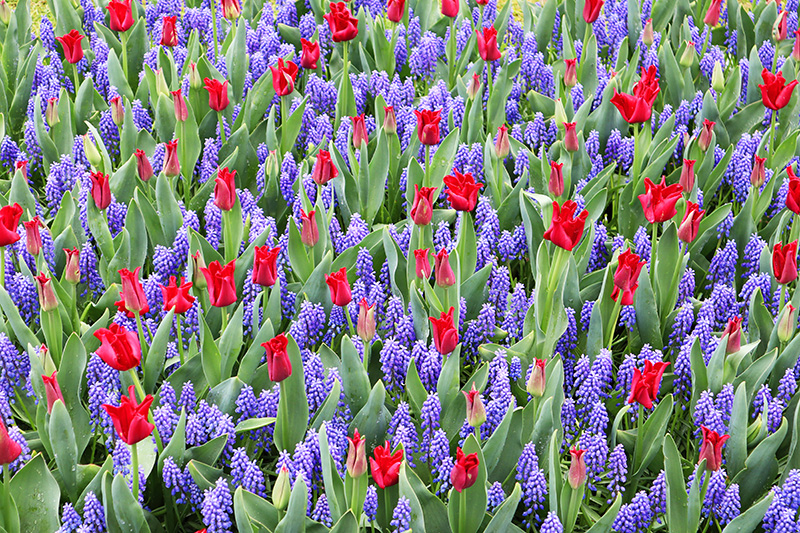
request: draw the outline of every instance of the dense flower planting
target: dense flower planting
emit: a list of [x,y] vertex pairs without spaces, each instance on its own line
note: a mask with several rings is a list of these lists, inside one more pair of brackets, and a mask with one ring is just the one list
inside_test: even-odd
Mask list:
[[27,3],[12,7],[0,1],[0,531],[10,532],[502,532],[800,532],[800,355],[798,274],[800,122],[798,0],[740,2],[713,0],[551,0],[536,3],[487,0],[109,0],[51,0],[34,34]]

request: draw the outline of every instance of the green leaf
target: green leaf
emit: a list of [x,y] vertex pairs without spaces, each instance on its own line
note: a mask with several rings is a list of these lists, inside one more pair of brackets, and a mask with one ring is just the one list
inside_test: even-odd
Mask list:
[[507,532],[521,499],[521,487],[519,483],[515,483],[514,488],[512,492],[495,512],[493,517],[484,531],[484,533],[502,533]]
[[762,520],[774,497],[774,493],[771,491],[757,503],[751,506],[745,511],[733,520],[723,529],[723,533],[737,533],[742,532],[755,531],[759,524]]
[[607,533],[611,532],[613,523],[618,514],[622,504],[622,494],[618,493],[612,505],[605,513],[586,533]]
[[203,372],[210,387],[215,386],[221,382],[221,355],[205,319],[201,314],[200,318],[201,326],[201,355]]
[[76,440],[71,420],[63,401],[56,401],[53,406],[48,427],[48,434],[54,453],[58,471],[67,493],[72,501],[76,501],[78,495],[77,478],[77,465],[78,461]]
[[60,490],[58,484],[46,465],[42,454],[37,454],[11,478],[10,486],[19,514],[19,525],[17,531],[29,532],[48,531],[55,531],[60,527],[59,513]]
[[484,518],[487,502],[486,481],[487,477],[486,466],[479,443],[475,435],[471,434],[466,440],[463,447],[463,451],[465,455],[476,453],[479,461],[477,479],[472,486],[463,490],[460,494],[451,488],[448,508],[449,521],[452,529],[460,533],[476,533]]
[[285,516],[278,524],[275,529],[275,533],[301,533],[305,531],[305,524],[308,493],[307,485],[302,476],[299,475],[292,488],[291,494]]
[[114,477],[111,488],[113,503],[113,512],[120,529],[124,533],[132,533],[149,532],[150,529],[145,521],[144,513],[140,504],[133,496],[126,480],[122,474],[118,474]]
[[[287,349],[292,369],[291,375],[280,383],[281,391],[274,437],[278,449],[293,452],[296,444],[302,441],[305,435],[309,413],[309,409],[305,387],[303,365],[299,347],[291,335],[287,335],[289,342]],[[303,421],[302,425],[297,421]]]
[[167,345],[171,337],[171,332],[173,323],[174,311],[170,310],[164,317],[154,335],[151,343],[147,352],[147,357],[143,364],[144,380],[143,386],[145,393],[151,393],[155,391],[156,382],[164,368],[166,357]]
[[681,458],[672,436],[668,434],[663,444],[666,478],[667,506],[667,523],[671,531],[688,531],[688,496],[686,490],[686,485],[681,466]]

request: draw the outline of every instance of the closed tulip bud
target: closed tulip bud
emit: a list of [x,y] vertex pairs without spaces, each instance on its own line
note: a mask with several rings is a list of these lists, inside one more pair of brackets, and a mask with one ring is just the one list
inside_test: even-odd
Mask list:
[[315,216],[315,210],[311,210],[306,214],[304,210],[301,209],[301,242],[308,247],[314,247],[319,240],[319,234],[318,225]]
[[570,152],[575,152],[579,150],[579,142],[576,129],[576,122],[570,123],[563,123],[565,129],[564,144],[566,150]]
[[414,250],[415,266],[415,272],[417,277],[421,279],[429,279],[432,273],[429,257],[429,248],[421,249]]
[[548,190],[553,197],[557,198],[563,195],[564,191],[563,169],[563,164],[552,161],[550,163],[551,168],[548,185]]
[[560,98],[556,99],[554,116],[555,124],[563,124],[568,122],[568,120],[565,109],[563,103]]
[[741,325],[743,320],[741,316],[735,318],[729,319],[728,323],[722,334],[723,336],[728,335],[726,350],[726,354],[732,354],[738,352],[741,347],[741,342],[742,330]]
[[702,129],[698,137],[698,145],[704,153],[709,147],[712,141],[715,123],[715,122],[705,119],[703,123]]
[[146,182],[154,176],[154,171],[150,162],[144,150],[138,149],[134,152],[137,162],[137,173],[140,179]]
[[685,68],[689,68],[694,64],[696,55],[695,43],[691,41],[686,42],[686,47],[679,61],[680,65]]
[[0,418],[0,465],[5,465],[13,462],[22,454],[21,446],[13,439],[9,435],[4,419]]
[[543,396],[546,384],[546,375],[545,373],[546,361],[542,359],[534,359],[526,385],[526,390],[532,397],[539,397]]
[[685,214],[680,225],[677,233],[679,238],[686,243],[692,242],[697,236],[699,229],[699,225],[705,214],[705,210],[701,210],[698,204],[688,201]]
[[498,128],[498,132],[495,141],[495,152],[498,158],[502,160],[509,154],[510,150],[510,142],[508,132],[508,127],[505,125],[503,125]]
[[5,0],[0,0],[0,19],[4,24],[8,25],[11,19],[12,11],[10,7]]
[[51,414],[53,405],[54,405],[55,401],[59,400],[64,404],[64,398],[57,380],[57,374],[54,370],[51,375],[41,375],[45,387],[47,407],[48,414]]
[[446,288],[450,287],[456,283],[455,275],[450,265],[449,259],[449,255],[446,248],[443,247],[435,257],[435,274],[436,284],[441,287]]
[[84,152],[89,162],[92,166],[96,168],[100,168],[103,161],[95,143],[88,133],[83,136]]
[[476,389],[473,381],[470,392],[462,391],[466,400],[466,420],[469,425],[474,428],[479,428],[482,424],[486,422],[486,414],[485,407],[481,398],[480,392]]
[[47,277],[44,273],[41,273],[34,277],[36,283],[37,291],[39,297],[40,307],[42,311],[47,312],[54,310],[58,308],[58,301],[51,282],[51,278]]
[[795,38],[792,50],[791,56],[795,62],[800,61],[800,29],[795,32]]
[[51,127],[60,122],[60,119],[58,113],[58,97],[50,97],[48,101],[46,109],[46,119],[48,123]]
[[112,119],[117,126],[122,126],[124,119],[125,110],[120,95],[115,97],[111,98],[110,103],[111,113]]
[[196,63],[190,61],[189,68],[189,80],[191,89],[199,90],[204,86],[202,77],[197,69]]
[[64,271],[64,278],[68,283],[76,284],[81,281],[80,262],[80,254],[79,249],[76,247],[72,249],[63,249],[66,255],[66,261]]
[[654,32],[653,27],[652,18],[648,18],[643,29],[642,35],[642,39],[643,43],[647,46],[651,46],[654,42]]
[[27,173],[28,164],[28,160],[18,160],[15,164],[15,172],[20,172],[22,176],[27,182],[28,176],[28,171]]
[[348,451],[346,461],[346,469],[351,478],[355,479],[364,475],[367,470],[367,462],[365,450],[366,439],[360,435],[356,428],[353,438],[347,437],[348,441]]
[[94,172],[90,175],[92,186],[91,191],[91,195],[95,204],[98,209],[103,210],[109,206],[111,202],[111,197],[109,176],[100,172]]
[[788,30],[787,11],[785,10],[781,10],[773,26],[773,36],[776,41],[786,40],[788,36]]
[[362,298],[359,304],[359,310],[357,322],[357,333],[364,342],[369,342],[374,338],[376,330],[375,309],[375,304],[369,305],[367,302],[366,298]]
[[194,287],[200,290],[206,289],[208,285],[205,277],[202,273],[202,270],[207,268],[205,261],[199,250],[191,256],[192,260],[192,281]]
[[722,92],[725,86],[725,80],[724,75],[720,61],[716,61],[714,66],[712,74],[712,80],[711,84],[713,89],[717,92]]
[[48,348],[43,344],[39,346],[38,355],[41,364],[43,369],[45,373],[50,374],[54,373],[56,371],[56,367]]
[[268,155],[265,164],[265,171],[266,177],[270,178],[275,176],[278,174],[280,165],[279,164],[277,154],[275,150],[271,150]]
[[765,169],[765,165],[766,159],[755,155],[754,158],[754,162],[750,177],[750,182],[754,187],[759,188],[765,183],[766,178]]
[[155,72],[156,86],[157,92],[167,97],[171,96],[170,95],[170,91],[166,82],[165,75],[164,77],[163,69],[157,69]]
[[565,65],[566,65],[564,77],[564,82],[565,86],[571,88],[577,85],[577,59],[565,59]]
[[222,0],[222,5],[223,15],[226,19],[231,20],[235,20],[240,16],[241,12],[241,8],[238,0]]
[[272,504],[279,510],[283,510],[287,507],[291,493],[290,474],[288,469],[285,465],[281,467],[274,485],[272,495]]
[[571,462],[567,477],[568,483],[573,489],[577,489],[586,481],[587,475],[586,464],[583,456],[585,450],[572,448],[574,449],[570,449]]
[[684,192],[689,193],[693,190],[695,182],[694,166],[697,160],[684,159],[681,171],[679,182]]
[[41,252],[42,244],[41,236],[39,228],[44,226],[38,216],[36,216],[30,221],[22,222],[25,228],[26,238],[26,249],[31,255],[36,256]]
[[181,171],[180,162],[178,156],[178,145],[179,139],[174,139],[164,144],[166,152],[164,158],[164,164],[163,171],[166,176],[171,178],[180,175]]
[[473,74],[473,76],[469,83],[467,87],[467,94],[470,100],[475,99],[479,92],[481,85],[481,80],[477,74]]
[[388,134],[396,134],[397,130],[397,124],[395,111],[393,106],[384,106],[385,114],[383,127],[384,131]]
[[792,339],[797,328],[798,318],[798,310],[792,304],[787,304],[778,324],[777,334],[780,341],[785,343]]
[[179,122],[183,122],[187,120],[188,116],[188,109],[184,98],[182,94],[182,90],[180,88],[176,91],[171,92],[173,99],[174,109],[176,120]]

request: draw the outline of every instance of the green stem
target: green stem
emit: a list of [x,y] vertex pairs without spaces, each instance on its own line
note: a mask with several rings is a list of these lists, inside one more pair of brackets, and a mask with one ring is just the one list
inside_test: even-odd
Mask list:
[[225,143],[227,139],[226,138],[225,127],[223,116],[221,111],[218,111],[218,121],[220,130],[221,140],[223,144]]
[[5,247],[0,247],[0,287],[6,288],[5,287]]
[[776,132],[775,128],[778,110],[773,110],[770,122],[770,138],[768,147],[767,160],[767,167],[771,168],[772,164],[773,149]]
[[77,96],[78,89],[80,84],[79,83],[77,64],[73,63],[72,66],[73,66],[74,82],[74,87],[75,93]]
[[181,315],[177,314],[176,317],[176,324],[178,343],[178,347],[180,359],[180,364],[182,368],[185,362],[184,357],[184,351],[182,333]]
[[456,71],[455,56],[456,48],[455,50],[456,41],[454,37],[455,33],[454,18],[451,17],[449,26],[450,30],[450,40],[447,47],[447,58],[449,69],[449,86],[454,87],[454,79]]
[[223,334],[227,327],[228,321],[228,314],[227,307],[221,307],[220,310],[221,310],[222,318],[222,323],[220,332],[221,336]]
[[458,531],[459,533],[465,531],[467,526],[467,505],[466,492],[462,490],[459,494],[459,522]]
[[430,145],[425,144],[425,156],[424,177],[423,186],[428,187],[430,186],[430,174],[429,170],[430,162]]
[[211,0],[212,28],[213,33],[214,53],[214,64],[218,63],[218,44],[217,27],[216,4],[216,0]]
[[135,312],[135,317],[142,356],[142,364],[146,360],[147,354],[147,346],[145,342],[144,331],[141,318],[141,314],[139,312]]
[[347,305],[342,307],[342,308],[347,320],[350,334],[353,338],[357,336],[356,330],[352,321],[352,318]]
[[568,252],[560,247],[556,246],[554,257],[550,270],[548,274],[547,291],[548,296],[545,302],[545,309],[542,323],[544,332],[548,330],[550,316],[553,302],[561,269],[565,260],[568,256]]
[[499,208],[501,204],[502,200],[502,185],[501,178],[502,174],[501,167],[503,165],[503,161],[498,155],[495,176],[495,181],[494,185],[496,202],[496,207]]
[[128,79],[128,58],[127,54],[128,44],[128,37],[127,32],[122,32],[120,35],[122,47],[123,74],[127,82]]
[[780,297],[780,303],[779,310],[781,310],[784,308],[786,292],[786,284],[781,284]]
[[657,239],[658,227],[657,223],[653,223],[652,226],[651,247],[650,258],[650,272],[649,270],[651,284],[653,289],[654,293],[656,292],[655,279],[656,252],[657,250]]
[[615,329],[621,310],[622,293],[620,292],[615,302],[608,326],[607,333],[607,339],[608,341],[607,346],[610,351],[613,343],[613,336]]
[[132,477],[132,493],[135,501],[138,503],[139,499],[139,476],[138,467],[139,465],[138,448],[137,444],[132,444],[131,447],[132,465],[131,463]]
[[147,396],[146,395],[136,372],[135,368],[131,368],[129,372],[134,384],[135,389],[138,395],[143,399]]

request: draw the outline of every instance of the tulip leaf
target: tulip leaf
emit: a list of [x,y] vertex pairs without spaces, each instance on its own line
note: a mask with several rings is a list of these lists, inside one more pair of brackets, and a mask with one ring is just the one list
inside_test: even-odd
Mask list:
[[60,527],[59,512],[60,489],[56,480],[47,468],[42,454],[37,454],[14,475],[10,482],[10,491],[14,498],[19,522],[15,527],[11,527],[6,523],[8,532],[17,531],[31,532],[38,531],[55,531]]
[[253,529],[252,525],[262,525],[269,528],[270,531],[274,530],[280,519],[280,512],[269,502],[263,498],[250,492],[246,491],[241,487],[238,487],[234,493],[233,498],[233,505],[236,525],[240,532],[251,531],[254,533],[262,531],[261,529]]
[[63,401],[56,401],[53,406],[48,427],[48,436],[52,445],[58,471],[67,493],[72,501],[76,501],[78,494],[77,475],[78,454],[73,425]]
[[[333,457],[329,449],[327,430],[326,424],[323,424],[319,434],[319,440],[321,464],[325,493],[327,496],[332,518],[337,521],[347,510],[348,504],[345,495],[345,487],[333,461]],[[363,489],[366,490],[366,484]],[[363,507],[363,500],[361,506]]]
[[305,525],[308,491],[306,482],[302,476],[298,476],[293,486],[285,516],[278,524],[275,529],[275,533],[302,533],[306,530]]
[[144,381],[143,385],[145,393],[151,393],[155,391],[156,382],[164,368],[164,364],[166,360],[167,344],[170,339],[173,325],[174,311],[170,309],[164,317],[154,335],[147,352],[147,357],[143,364]]
[[476,478],[473,485],[463,489],[461,494],[454,489],[451,490],[448,511],[450,525],[453,531],[461,533],[476,533],[483,520],[487,504],[486,481],[487,477],[486,466],[480,445],[475,435],[471,434],[466,440],[463,447],[463,452],[465,456],[476,452],[478,461]]
[[[306,394],[303,364],[299,347],[291,335],[287,335],[289,342],[287,348],[287,352],[292,368],[291,375],[279,383],[281,391],[274,436],[278,449],[292,452],[297,444],[303,440],[306,432],[306,422],[309,416],[309,407]],[[302,424],[296,423],[302,419]]]

